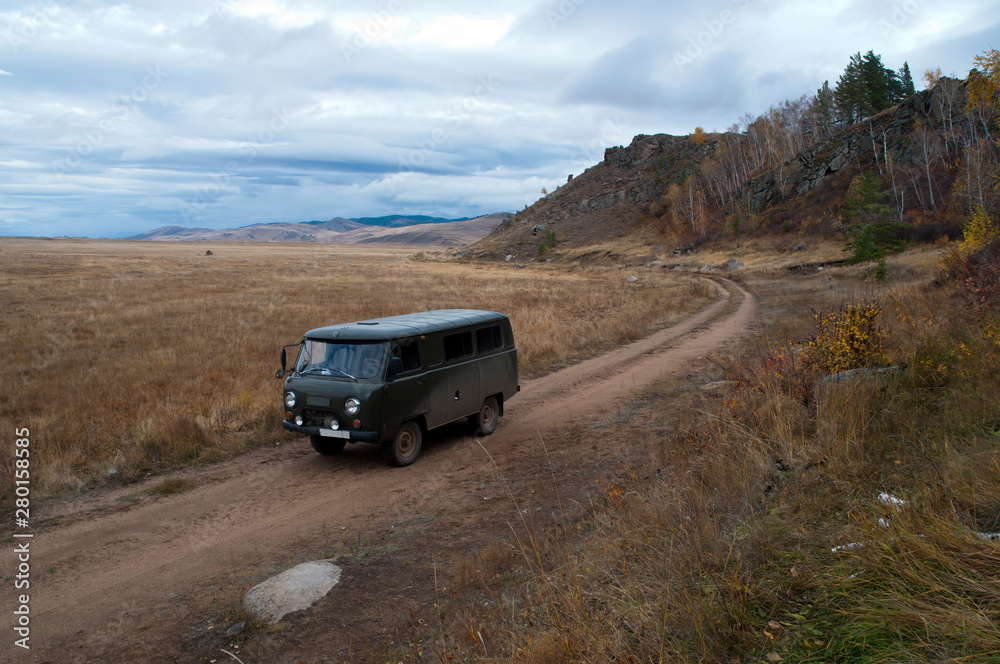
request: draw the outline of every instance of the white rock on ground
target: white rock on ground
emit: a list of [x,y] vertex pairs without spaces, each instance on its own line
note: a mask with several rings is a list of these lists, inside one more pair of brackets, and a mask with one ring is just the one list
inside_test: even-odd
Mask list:
[[342,569],[328,560],[304,563],[289,569],[253,587],[244,598],[244,608],[258,619],[265,622],[276,623],[289,613],[306,609],[323,597],[338,583]]

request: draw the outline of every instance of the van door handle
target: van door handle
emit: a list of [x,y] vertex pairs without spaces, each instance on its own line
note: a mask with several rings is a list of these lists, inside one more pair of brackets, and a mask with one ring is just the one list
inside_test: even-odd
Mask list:
[[422,377],[418,379],[418,384],[422,384],[426,383],[426,377]]
[[459,401],[460,399],[460,392],[458,391],[456,391],[455,396],[455,401]]

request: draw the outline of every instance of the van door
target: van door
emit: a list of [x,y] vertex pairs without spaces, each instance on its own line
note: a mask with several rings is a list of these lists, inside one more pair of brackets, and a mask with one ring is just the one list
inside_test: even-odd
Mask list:
[[384,416],[382,441],[390,440],[394,437],[400,425],[404,422],[426,414],[429,408],[427,382],[421,366],[419,348],[416,338],[393,342],[390,352],[390,357],[400,358],[403,370],[390,380],[388,374],[384,389]]
[[479,411],[481,404],[479,369],[475,356],[471,330],[465,330],[443,336],[445,359],[445,370],[448,386],[447,397],[444,401],[445,421],[453,421]]

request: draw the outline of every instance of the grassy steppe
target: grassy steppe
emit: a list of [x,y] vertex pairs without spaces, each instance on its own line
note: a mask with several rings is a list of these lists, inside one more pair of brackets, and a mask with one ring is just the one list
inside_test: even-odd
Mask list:
[[[677,422],[672,432],[652,424],[632,428],[639,460],[606,482],[586,517],[550,531],[523,524],[530,536],[518,547],[500,544],[485,548],[462,565],[463,597],[449,605],[436,648],[443,661],[454,652],[469,660],[533,664],[568,662],[1000,662],[1000,544],[987,536],[1000,530],[1000,321],[999,244],[988,257],[943,272],[938,265],[942,251],[915,250],[889,260],[889,280],[877,283],[860,265],[798,275],[766,269],[749,272],[744,281],[761,299],[763,333],[734,358],[716,358],[728,386],[714,397],[703,391],[651,394],[633,418],[639,422]],[[853,368],[872,370],[888,365],[906,368],[901,373],[861,375],[838,383],[820,382],[834,371]]]
[[[405,253],[324,245],[211,245],[211,257],[192,244],[5,239],[0,244],[0,298],[5,312],[0,323],[0,411],[5,422],[31,429],[33,489],[42,492],[80,487],[106,477],[127,481],[182,464],[208,462],[281,438],[281,382],[274,378],[280,346],[298,341],[306,330],[330,324],[437,308],[479,308],[503,311],[512,317],[523,375],[530,375],[644,335],[703,305],[715,292],[703,279],[643,269],[640,280],[630,284],[621,268],[565,269],[542,264],[519,270],[512,265],[487,267],[410,260]],[[13,450],[0,445],[2,475],[13,476]],[[0,497],[9,497],[13,481],[1,482]]]

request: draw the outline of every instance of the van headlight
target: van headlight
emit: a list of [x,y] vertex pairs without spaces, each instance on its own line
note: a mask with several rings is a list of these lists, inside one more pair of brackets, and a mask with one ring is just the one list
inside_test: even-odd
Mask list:
[[360,402],[356,397],[351,397],[346,400],[345,405],[345,409],[347,413],[351,415],[355,415],[358,413],[360,406]]
[[288,408],[292,408],[296,405],[297,401],[297,395],[292,391],[290,391],[285,394],[284,401]]

